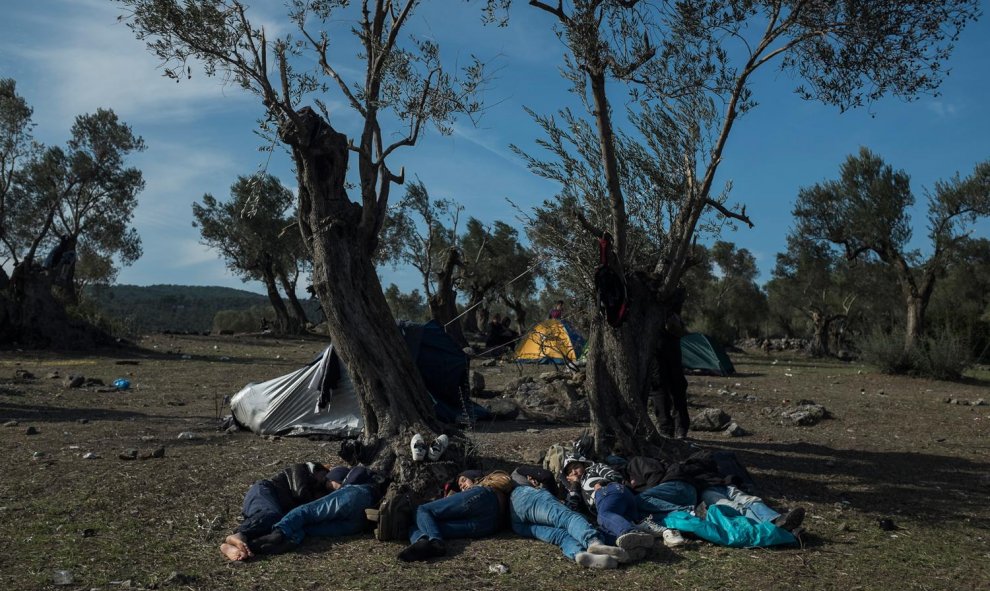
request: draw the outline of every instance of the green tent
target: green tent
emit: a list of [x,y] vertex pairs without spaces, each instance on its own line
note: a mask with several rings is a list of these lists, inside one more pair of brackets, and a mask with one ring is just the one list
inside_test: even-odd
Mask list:
[[701,333],[691,333],[681,338],[682,366],[686,369],[698,370],[724,376],[735,373],[734,366],[722,347],[717,344],[709,337]]

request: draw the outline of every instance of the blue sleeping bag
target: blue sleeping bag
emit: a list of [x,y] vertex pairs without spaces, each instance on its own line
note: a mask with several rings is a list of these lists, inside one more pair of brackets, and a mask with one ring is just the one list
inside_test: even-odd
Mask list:
[[707,541],[720,545],[739,548],[764,547],[795,544],[799,541],[792,533],[768,522],[761,523],[744,516],[730,506],[719,504],[708,506],[706,518],[703,520],[686,512],[678,511],[668,514],[664,519],[664,525],[670,528],[691,533]]

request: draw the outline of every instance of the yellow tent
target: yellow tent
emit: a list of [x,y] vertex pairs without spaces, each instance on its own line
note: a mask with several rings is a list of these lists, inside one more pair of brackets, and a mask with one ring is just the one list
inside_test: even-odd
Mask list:
[[520,342],[516,349],[515,360],[522,362],[563,364],[569,362],[576,362],[582,351],[584,344],[584,339],[568,322],[557,319],[547,319],[536,325]]

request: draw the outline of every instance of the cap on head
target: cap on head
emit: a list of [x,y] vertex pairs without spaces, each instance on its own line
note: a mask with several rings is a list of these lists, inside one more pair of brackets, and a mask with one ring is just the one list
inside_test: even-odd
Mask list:
[[334,481],[339,483],[343,483],[347,476],[350,470],[344,466],[338,466],[331,469],[327,474],[326,479],[329,481]]

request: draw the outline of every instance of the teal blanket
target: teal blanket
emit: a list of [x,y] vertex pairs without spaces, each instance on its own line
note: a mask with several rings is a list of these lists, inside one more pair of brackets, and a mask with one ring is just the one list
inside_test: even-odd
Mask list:
[[712,543],[725,546],[746,548],[796,544],[798,539],[788,531],[767,522],[761,523],[746,517],[727,505],[716,504],[708,508],[706,518],[703,520],[686,512],[680,511],[672,512],[665,517],[664,524],[668,527],[693,534]]

